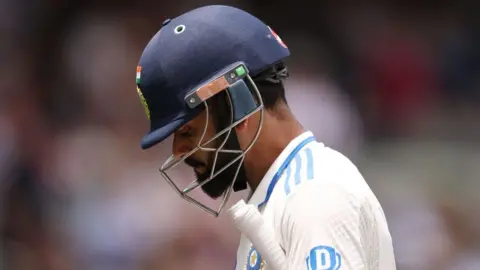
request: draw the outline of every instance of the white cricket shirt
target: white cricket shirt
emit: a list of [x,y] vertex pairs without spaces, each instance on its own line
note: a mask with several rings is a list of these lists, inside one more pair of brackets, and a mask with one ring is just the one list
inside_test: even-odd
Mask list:
[[[356,167],[348,158],[316,141],[311,132],[305,132],[290,142],[272,165],[255,191],[248,200],[248,204],[257,205],[265,220],[274,230],[278,242],[285,252],[287,260],[286,270],[304,269],[313,270],[344,270],[389,270],[396,269],[391,237],[381,205]],[[268,269],[268,266],[246,237],[242,235],[237,253],[236,270],[247,270]]]

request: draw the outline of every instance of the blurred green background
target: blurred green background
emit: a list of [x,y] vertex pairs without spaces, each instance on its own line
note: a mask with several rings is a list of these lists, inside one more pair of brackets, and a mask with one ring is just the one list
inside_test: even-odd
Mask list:
[[[1,0],[0,5],[0,178],[1,269],[28,270],[32,269],[65,270],[233,269],[239,234],[224,217],[216,219],[181,200],[163,180],[157,170],[171,150],[169,141],[146,152],[140,149],[140,139],[149,127],[135,89],[136,64],[144,47],[165,20],[204,4],[227,4],[242,8],[261,18],[277,32],[291,49],[292,55],[287,62],[291,75],[286,83],[289,103],[304,125],[313,131],[319,141],[343,152],[357,164],[384,207],[392,233],[399,270],[480,269],[480,123],[480,1],[308,1],[304,0],[160,1]],[[236,194],[236,200],[245,194]]]

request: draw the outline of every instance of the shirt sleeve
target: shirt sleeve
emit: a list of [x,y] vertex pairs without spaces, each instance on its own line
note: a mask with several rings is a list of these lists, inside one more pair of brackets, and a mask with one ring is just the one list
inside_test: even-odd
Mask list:
[[359,200],[334,183],[324,183],[312,181],[298,186],[298,189],[291,193],[287,198],[281,222],[281,233],[287,260],[287,269],[302,269],[315,270],[319,269],[330,270],[357,270],[368,269],[368,265],[364,242],[364,236],[368,222],[362,214],[362,207]]

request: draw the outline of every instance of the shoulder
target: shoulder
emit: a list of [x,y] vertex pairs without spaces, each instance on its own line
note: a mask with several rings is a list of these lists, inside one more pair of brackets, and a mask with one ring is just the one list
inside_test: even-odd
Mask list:
[[308,196],[314,196],[324,193],[328,190],[334,188],[347,193],[357,193],[365,190],[366,183],[361,174],[355,165],[348,157],[337,151],[327,147],[320,143],[315,143],[306,147],[295,156],[285,170],[282,179],[275,188],[277,193],[286,200],[290,200],[289,197],[297,197],[299,193]]
[[286,171],[275,192],[277,198],[276,202],[277,213],[283,217],[290,214],[297,215],[301,212],[314,211],[325,218],[328,215],[347,215],[351,216],[355,213],[362,213],[369,212],[374,208],[377,201],[372,191],[355,165],[351,160],[341,153],[337,151],[319,144],[315,144],[304,149],[296,156]]
[[[275,208],[276,216],[282,213],[287,205],[292,204],[312,204],[321,202],[326,205],[335,203],[327,198],[332,199],[333,194],[337,194],[337,199],[344,198],[348,198],[348,202],[357,204],[366,203],[374,197],[373,193],[355,164],[347,157],[341,153],[335,150],[325,146],[321,143],[316,142],[307,145],[293,157],[282,173],[280,180],[276,183],[269,203],[270,207]],[[347,200],[343,200],[339,203],[343,203]]]

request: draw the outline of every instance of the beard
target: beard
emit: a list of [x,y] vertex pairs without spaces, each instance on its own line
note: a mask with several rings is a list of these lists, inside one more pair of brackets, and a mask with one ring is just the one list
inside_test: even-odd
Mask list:
[[[202,185],[201,188],[209,197],[216,199],[223,195],[232,185],[234,181],[246,181],[246,177],[244,169],[240,168],[236,178],[234,177],[239,165],[243,167],[240,163],[242,159],[239,159],[208,182]],[[192,157],[185,159],[185,163],[195,169],[194,171],[197,178],[197,182],[201,184],[207,180],[211,175],[213,164],[213,154],[212,152],[209,164],[199,161]],[[226,166],[226,165],[239,155],[227,153],[219,153],[215,167],[215,171],[214,174]],[[205,170],[203,172],[199,172],[200,167]]]

